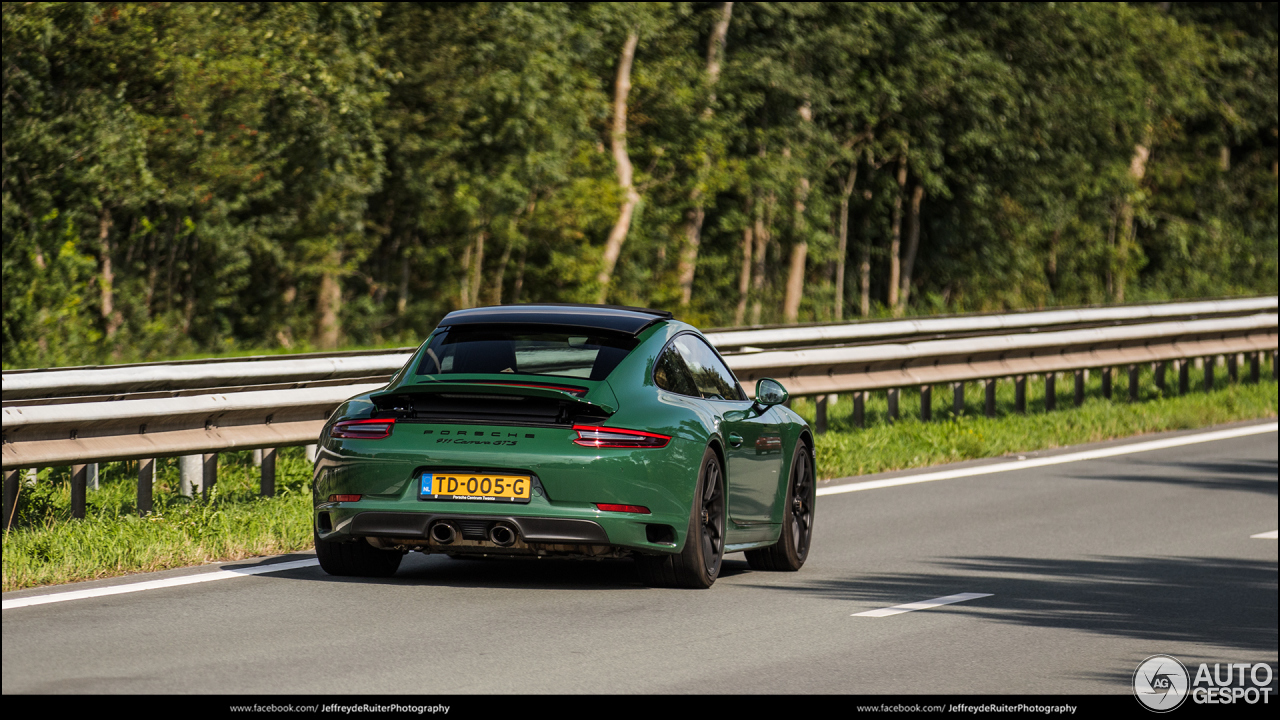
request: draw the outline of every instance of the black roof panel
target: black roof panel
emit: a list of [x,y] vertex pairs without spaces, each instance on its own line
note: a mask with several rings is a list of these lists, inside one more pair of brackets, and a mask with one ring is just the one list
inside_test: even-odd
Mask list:
[[619,332],[635,335],[654,323],[672,317],[670,312],[640,308],[604,305],[544,304],[503,305],[468,309],[451,312],[440,321],[440,326],[460,326],[486,324],[519,324],[560,326]]

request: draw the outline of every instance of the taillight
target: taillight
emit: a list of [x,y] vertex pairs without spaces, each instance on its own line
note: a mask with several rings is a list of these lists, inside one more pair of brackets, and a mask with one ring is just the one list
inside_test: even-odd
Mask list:
[[650,514],[650,510],[647,507],[635,505],[619,504],[596,503],[596,507],[601,511],[616,512],[624,512],[644,514]]
[[576,425],[572,427],[577,433],[576,444],[587,447],[606,448],[661,448],[666,446],[670,440],[670,436],[634,430],[590,426]]
[[392,419],[367,419],[343,421],[336,423],[332,428],[330,432],[331,437],[354,439],[368,439],[373,440],[386,438],[391,434],[396,420]]
[[336,494],[329,496],[329,502],[358,502],[362,496],[358,494]]

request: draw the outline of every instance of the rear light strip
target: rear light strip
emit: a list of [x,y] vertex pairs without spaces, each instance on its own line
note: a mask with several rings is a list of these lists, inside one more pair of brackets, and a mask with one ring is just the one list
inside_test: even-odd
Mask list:
[[603,448],[664,448],[669,442],[672,437],[664,435],[642,431],[634,430],[582,425],[574,425],[572,429],[578,433],[574,443],[584,447]]
[[358,502],[362,496],[358,494],[336,494],[329,496],[329,502]]
[[335,424],[330,431],[330,436],[338,438],[375,440],[385,438],[391,435],[395,422],[394,418],[386,419],[366,419],[342,421]]

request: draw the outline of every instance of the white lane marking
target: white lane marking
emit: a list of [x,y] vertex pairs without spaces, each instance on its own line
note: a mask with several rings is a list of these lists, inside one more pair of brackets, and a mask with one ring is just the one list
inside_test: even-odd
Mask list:
[[121,585],[30,596],[3,601],[1,609],[6,610],[35,605],[106,596],[242,577],[314,566],[319,564],[317,559],[305,559],[280,563],[261,565],[245,568],[237,568],[157,580],[146,581]]
[[1005,463],[964,468],[820,488],[816,492],[818,496],[844,493],[1012,471],[1103,458],[1260,434],[1277,432],[1280,423],[1265,424],[1162,439],[1047,457],[1013,461]]
[[1278,531],[1274,530],[1272,531],[1256,534],[1249,536],[1253,539],[1280,539],[1278,536]]
[[993,596],[989,593],[962,593],[919,602],[910,603],[852,614],[851,617],[885,617],[920,610],[928,609],[945,605],[986,597]]

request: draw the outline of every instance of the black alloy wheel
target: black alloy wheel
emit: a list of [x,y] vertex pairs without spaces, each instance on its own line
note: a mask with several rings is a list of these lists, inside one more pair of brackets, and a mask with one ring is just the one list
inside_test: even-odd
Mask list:
[[640,576],[645,583],[655,587],[677,587],[704,589],[711,587],[718,576],[723,562],[726,514],[723,472],[719,456],[709,447],[703,457],[693,499],[687,533],[683,548],[679,553],[658,555],[636,555],[635,560]]
[[701,532],[702,554],[706,575],[712,579],[717,577],[723,560],[725,519],[724,507],[725,507],[722,477],[718,460],[713,457],[704,465],[701,504]]
[[816,485],[812,457],[806,444],[800,441],[797,446],[793,460],[785,501],[782,531],[778,542],[769,547],[746,551],[745,555],[752,569],[775,571],[797,571],[804,565],[811,544],[816,496]]

